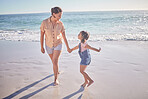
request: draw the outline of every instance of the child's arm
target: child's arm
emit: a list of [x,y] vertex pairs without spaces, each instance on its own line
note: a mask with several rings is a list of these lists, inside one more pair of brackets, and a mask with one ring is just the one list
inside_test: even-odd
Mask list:
[[79,48],[79,45],[75,46],[74,48],[72,48],[70,53],[75,50]]
[[86,48],[99,52],[101,51],[101,48],[97,49],[92,47],[87,44],[85,47]]

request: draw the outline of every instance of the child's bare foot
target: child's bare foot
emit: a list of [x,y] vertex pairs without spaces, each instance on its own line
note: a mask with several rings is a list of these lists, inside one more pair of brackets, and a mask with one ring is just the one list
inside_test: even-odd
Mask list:
[[55,86],[59,84],[59,81],[57,79],[54,83],[54,87]]
[[87,84],[89,83],[87,82],[83,83],[81,86],[84,88],[86,85]]
[[89,82],[87,86],[88,87],[95,81],[92,80],[90,81]]

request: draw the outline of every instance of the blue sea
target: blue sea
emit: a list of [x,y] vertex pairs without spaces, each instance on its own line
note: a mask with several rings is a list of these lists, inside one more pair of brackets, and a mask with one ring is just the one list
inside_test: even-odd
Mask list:
[[[64,24],[66,31],[66,35],[68,40],[77,40],[77,36],[80,31],[84,30],[90,33],[90,37],[89,40],[94,41],[148,41],[148,11],[144,10],[146,11],[101,11],[81,12],[63,12],[63,14],[61,20]],[[33,14],[18,14],[0,15],[0,40],[21,41],[40,41],[40,26],[42,21],[47,18],[52,14],[48,13],[35,13]]]

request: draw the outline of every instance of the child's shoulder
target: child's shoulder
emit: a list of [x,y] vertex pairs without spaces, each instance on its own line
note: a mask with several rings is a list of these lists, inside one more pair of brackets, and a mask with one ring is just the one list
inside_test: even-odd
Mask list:
[[81,41],[81,45],[88,45],[88,43],[87,42],[83,43]]

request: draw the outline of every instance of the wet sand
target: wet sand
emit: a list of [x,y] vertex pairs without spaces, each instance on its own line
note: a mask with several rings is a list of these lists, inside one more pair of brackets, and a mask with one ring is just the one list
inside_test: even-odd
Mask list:
[[[135,99],[148,99],[148,60],[147,62],[148,56],[148,42],[132,41],[102,41],[96,42],[88,41],[89,44],[95,47],[101,47],[103,50],[99,53],[91,51],[91,55],[92,59],[91,64],[87,67],[86,71],[95,82],[89,87],[84,89],[80,86],[84,81],[83,77],[80,73],[79,66],[80,59],[77,51],[75,51],[70,54],[67,52],[64,44],[62,52],[59,62],[59,68],[61,72],[59,76],[59,80],[60,84],[57,86],[53,86],[53,79],[54,79],[51,61],[46,53],[42,54],[40,51],[40,42],[27,42],[5,41],[0,41],[0,98],[4,98],[7,99],[11,98],[16,99],[24,99],[28,98],[35,99],[70,99],[68,98],[75,99]],[[74,47],[79,41],[69,41],[70,47]]]

